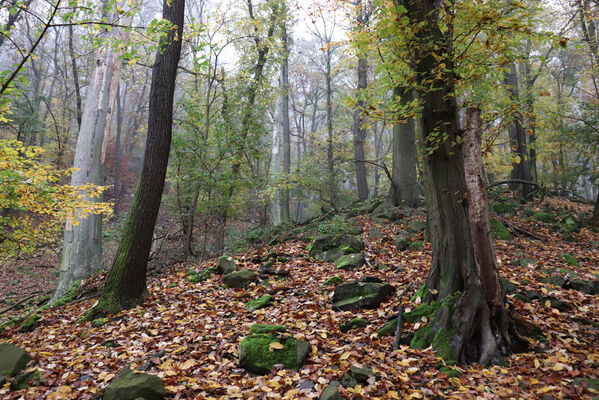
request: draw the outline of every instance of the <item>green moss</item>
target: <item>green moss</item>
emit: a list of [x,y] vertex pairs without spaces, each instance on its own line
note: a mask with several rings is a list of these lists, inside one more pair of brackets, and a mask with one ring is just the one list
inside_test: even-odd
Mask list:
[[79,281],[74,282],[64,295],[54,302],[51,306],[52,308],[61,307],[65,306],[73,301],[78,297],[81,292],[81,280],[77,280]]
[[570,254],[566,253],[565,252],[562,256],[563,260],[570,266],[579,266],[579,262],[578,261],[575,257]]
[[[242,341],[240,347],[240,354],[243,353],[245,358],[252,359],[255,366],[259,369],[266,371],[270,371],[275,364],[283,364],[286,368],[295,369],[299,368],[298,355],[296,345],[296,340],[292,338],[287,338],[283,339],[279,338],[274,334],[257,334],[246,336]],[[280,343],[283,348],[271,351],[269,345],[275,342]]]
[[194,270],[194,273],[187,276],[187,280],[190,282],[195,283],[199,283],[201,280],[201,278],[199,274],[197,274]]
[[172,283],[168,285],[168,288],[175,288],[177,286],[176,283]]
[[397,327],[397,318],[394,318],[394,319],[387,321],[381,328],[377,330],[377,334],[380,336],[394,335],[396,331]]
[[553,222],[554,218],[553,217],[550,213],[544,212],[536,212],[533,216],[533,218],[540,222],[549,223]]
[[11,390],[23,390],[30,386],[37,386],[42,385],[43,381],[40,375],[40,373],[37,369],[32,371],[26,372],[17,376],[11,380],[10,385]]
[[449,343],[449,338],[457,333],[457,330],[454,328],[443,328],[438,331],[435,334],[432,341],[432,345],[438,356],[442,358],[446,363],[446,364],[453,365],[457,363],[457,355],[451,347]]
[[100,327],[104,325],[108,322],[108,319],[104,318],[99,318],[94,320],[93,320],[91,324],[94,327]]
[[424,242],[418,241],[414,242],[412,242],[409,247],[411,250],[415,250],[420,251],[424,250],[425,245]]
[[422,299],[424,299],[427,293],[426,284],[423,284],[419,289],[412,297],[410,300],[411,302],[415,302],[418,297],[419,297]]
[[515,208],[517,205],[513,203],[509,202],[499,202],[494,204],[493,204],[491,208],[495,214],[502,216],[514,216],[516,213]]
[[403,317],[406,321],[413,323],[419,321],[422,317],[426,317],[428,320],[432,319],[441,307],[453,308],[458,298],[459,300],[460,294],[456,292],[453,296],[448,296],[441,301],[437,301],[430,304],[425,303],[420,305],[413,310],[404,314]]
[[340,283],[344,282],[343,281],[340,277],[336,276],[335,276],[328,278],[324,283],[324,285],[330,285],[328,286],[334,285]]
[[245,305],[246,309],[250,311],[254,311],[269,306],[272,300],[272,296],[267,294],[268,295],[261,296],[260,298],[252,300]]
[[286,332],[287,330],[286,326],[278,325],[259,324],[255,324],[251,326],[250,325],[249,333],[252,334],[263,334],[275,332]]
[[410,343],[410,346],[415,349],[423,349],[429,347],[431,343],[434,336],[432,329],[428,324],[426,326],[416,331]]
[[490,223],[492,238],[494,239],[507,240],[511,240],[512,236],[509,231],[499,220],[492,218],[490,219]]
[[37,327],[37,323],[41,317],[35,314],[33,314],[21,324],[20,331],[23,332],[30,332],[36,329]]
[[456,367],[455,369],[450,367],[445,366],[441,366],[439,369],[439,371],[445,373],[448,377],[452,378],[453,377],[458,377],[461,375],[461,371],[459,371]]

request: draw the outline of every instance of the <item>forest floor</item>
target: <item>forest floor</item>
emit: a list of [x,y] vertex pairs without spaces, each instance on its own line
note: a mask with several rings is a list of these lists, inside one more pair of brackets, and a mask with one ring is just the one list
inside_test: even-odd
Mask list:
[[[19,391],[0,388],[0,399],[97,399],[119,369],[130,364],[132,368],[149,365],[149,372],[163,378],[169,398],[227,399],[316,398],[329,382],[341,379],[351,366],[370,366],[377,377],[364,386],[340,390],[344,398],[390,399],[453,398],[457,399],[480,398],[573,399],[599,396],[585,379],[599,379],[599,297],[539,281],[555,273],[567,280],[575,274],[582,279],[595,280],[599,271],[599,233],[583,228],[573,234],[575,241],[564,241],[561,233],[553,226],[528,217],[520,210],[517,216],[505,219],[513,228],[514,240],[495,240],[496,255],[501,275],[517,285],[517,291],[533,291],[562,300],[562,311],[552,307],[549,301],[524,302],[510,294],[508,298],[523,317],[541,328],[546,339],[533,342],[534,351],[509,356],[508,366],[461,365],[459,377],[450,377],[436,369],[439,361],[432,349],[415,350],[405,345],[393,352],[393,336],[378,337],[377,331],[398,309],[398,297],[393,295],[377,309],[343,312],[332,310],[330,299],[333,288],[322,283],[336,274],[346,281],[374,275],[395,286],[399,291],[409,283],[414,283],[403,301],[408,310],[417,306],[408,300],[426,278],[431,256],[429,242],[423,250],[395,251],[395,232],[404,228],[404,222],[375,225],[368,216],[358,217],[363,227],[364,253],[371,265],[383,264],[385,269],[363,268],[351,271],[338,270],[334,264],[309,258],[303,241],[292,241],[273,246],[277,253],[290,256],[290,260],[275,266],[290,271],[288,279],[249,284],[245,289],[228,289],[223,286],[219,274],[199,283],[188,282],[187,273],[190,268],[200,271],[216,265],[214,261],[198,265],[177,265],[163,269],[148,279],[149,295],[143,305],[111,317],[104,326],[94,327],[89,323],[77,324],[77,319],[97,301],[85,295],[67,306],[42,312],[38,327],[33,332],[23,333],[16,326],[0,332],[0,341],[8,341],[26,349],[33,358],[29,368],[39,370],[45,383]],[[252,375],[238,366],[238,349],[241,341],[254,323],[286,325],[291,335],[309,342],[312,349],[305,364],[297,370],[275,369],[267,376]],[[544,205],[570,210],[577,217],[591,212],[590,207],[553,198],[545,200]],[[259,265],[250,261],[257,255],[266,255],[271,246],[235,255],[240,268],[257,270]],[[245,308],[246,302],[268,293],[274,293],[273,306],[252,312]],[[368,319],[367,327],[342,333],[338,325],[356,317]],[[103,283],[103,274],[84,281],[83,288],[91,292]],[[568,265],[562,256],[567,253],[575,257],[580,265]],[[382,239],[369,234],[373,227],[384,233]],[[417,324],[405,324],[404,332],[414,331]]]

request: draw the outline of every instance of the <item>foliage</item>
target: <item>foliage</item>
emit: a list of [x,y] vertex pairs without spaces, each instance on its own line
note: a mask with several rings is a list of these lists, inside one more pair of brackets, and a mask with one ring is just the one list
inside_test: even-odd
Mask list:
[[54,247],[60,238],[65,222],[75,225],[89,214],[111,214],[111,204],[98,201],[106,188],[92,185],[72,186],[62,183],[72,171],[61,171],[49,165],[41,164],[39,159],[45,150],[37,147],[26,146],[16,141],[0,141],[0,207],[0,257],[8,257],[31,253],[36,249],[46,247]]

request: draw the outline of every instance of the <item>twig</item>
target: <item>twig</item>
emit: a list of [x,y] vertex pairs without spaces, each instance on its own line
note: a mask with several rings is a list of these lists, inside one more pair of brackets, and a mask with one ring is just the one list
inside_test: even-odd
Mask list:
[[410,282],[402,292],[399,296],[399,301],[400,305],[398,310],[397,323],[394,342],[393,349],[394,351],[398,349],[399,345],[400,335],[402,327],[402,318],[404,310],[404,307],[402,303],[402,299],[406,293],[410,288],[414,282]]
[[36,296],[39,292],[39,291],[32,294],[16,303],[0,311],[0,315],[1,315],[14,308]]
[[545,241],[545,238],[539,236],[520,227],[511,223],[504,219],[503,218],[501,222],[505,224],[509,228],[516,232],[519,232],[523,234],[533,238],[541,241]]

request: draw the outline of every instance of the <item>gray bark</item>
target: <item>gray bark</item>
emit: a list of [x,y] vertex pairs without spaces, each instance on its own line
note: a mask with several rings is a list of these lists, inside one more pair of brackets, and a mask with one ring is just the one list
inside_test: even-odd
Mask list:
[[[283,156],[283,171],[287,180],[291,172],[291,151],[290,134],[289,111],[289,92],[288,69],[288,62],[289,52],[286,22],[284,19],[282,23],[283,61],[281,68],[280,87],[281,85],[280,110],[280,115],[282,128]],[[280,218],[282,222],[290,222],[290,195],[288,187],[283,187],[280,192],[281,197],[280,214]],[[282,16],[286,18],[286,11]]]

